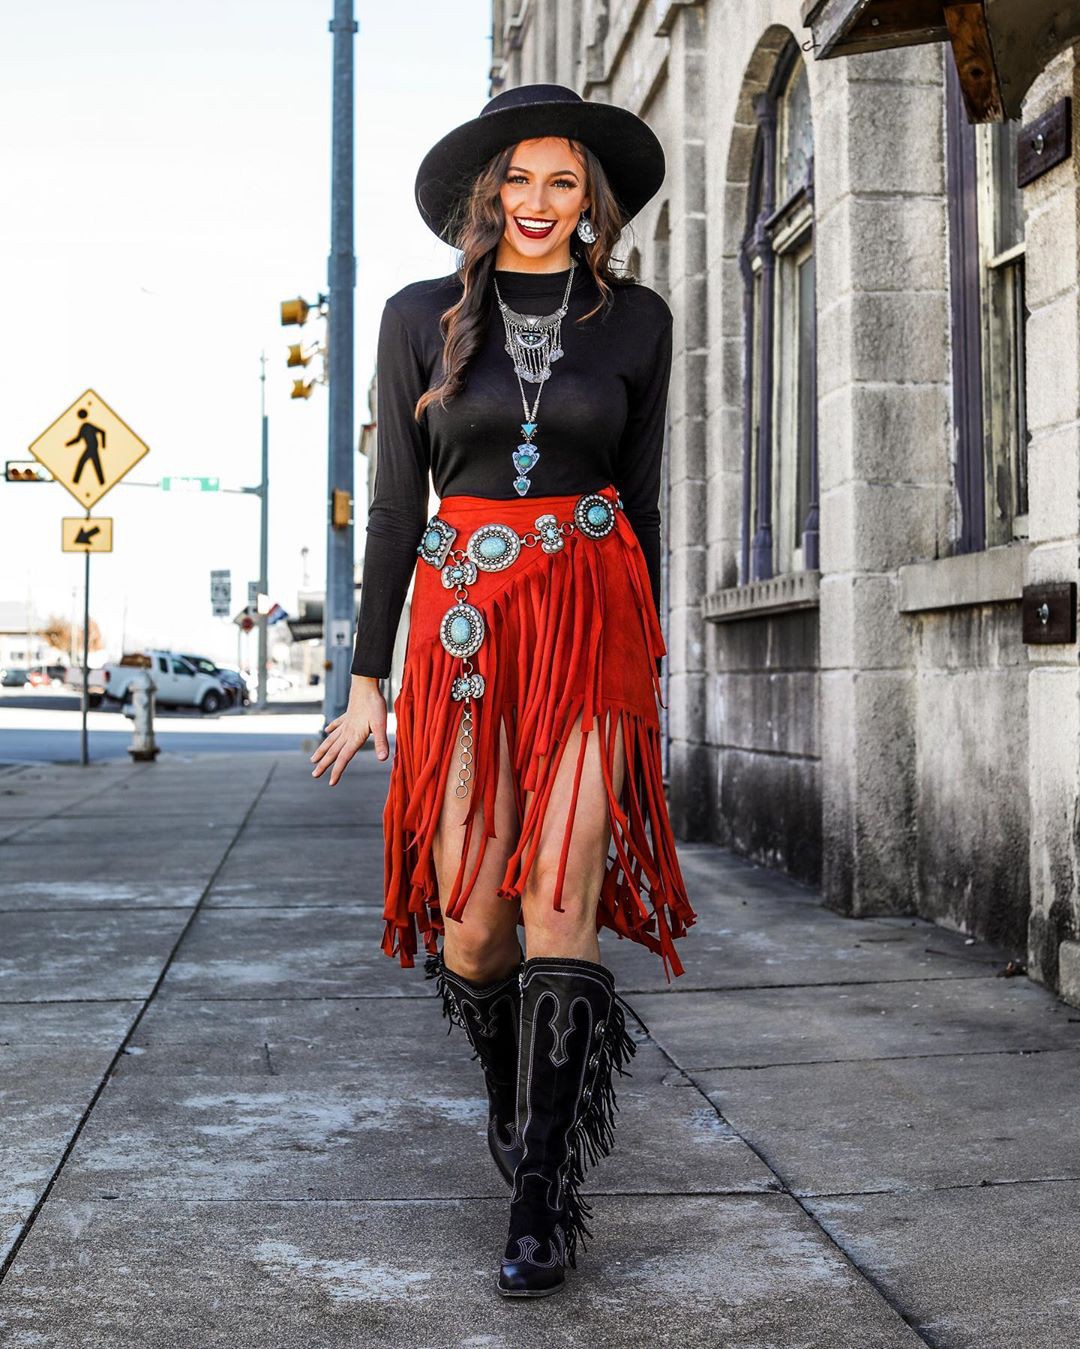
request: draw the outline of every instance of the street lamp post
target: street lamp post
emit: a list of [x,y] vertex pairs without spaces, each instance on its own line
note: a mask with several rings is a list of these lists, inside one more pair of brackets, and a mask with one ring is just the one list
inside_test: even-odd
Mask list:
[[[258,588],[260,594],[269,596],[268,575],[268,417],[266,409],[266,356],[264,351],[261,356],[261,479],[260,504],[261,524],[259,581]],[[268,614],[262,613],[257,616],[258,632],[258,682],[257,705],[260,710],[264,710],[267,703],[267,636]]]
[[323,713],[327,722],[345,711],[351,679],[351,634],[354,623],[354,533],[350,510],[345,521],[341,516],[341,503],[346,500],[351,508],[354,482],[354,297],[356,277],[354,246],[354,111],[353,38],[358,28],[353,16],[353,0],[335,0],[334,17],[329,26],[333,36],[333,80],[331,241],[328,269],[329,294],[327,344],[329,406],[327,528],[327,585],[324,618],[326,673]]

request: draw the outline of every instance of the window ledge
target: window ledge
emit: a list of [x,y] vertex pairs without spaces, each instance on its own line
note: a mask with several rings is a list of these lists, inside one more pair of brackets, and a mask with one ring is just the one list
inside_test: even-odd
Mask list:
[[702,615],[708,621],[723,622],[818,607],[820,572],[815,570],[792,573],[706,594],[702,600]]
[[975,552],[901,566],[898,572],[900,586],[899,611],[909,613],[947,608],[1020,601],[1027,570],[1027,561],[1032,545],[1028,542],[1020,541]]

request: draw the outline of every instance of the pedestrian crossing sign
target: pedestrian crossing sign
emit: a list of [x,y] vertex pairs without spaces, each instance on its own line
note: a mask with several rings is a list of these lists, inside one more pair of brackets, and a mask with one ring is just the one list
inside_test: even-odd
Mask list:
[[29,446],[29,451],[84,507],[89,508],[109,491],[150,449],[93,390],[87,390]]

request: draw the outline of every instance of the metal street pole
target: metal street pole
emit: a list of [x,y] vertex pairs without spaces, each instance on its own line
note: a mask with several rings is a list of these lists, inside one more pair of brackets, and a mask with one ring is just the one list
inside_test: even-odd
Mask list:
[[89,595],[90,573],[90,548],[87,547],[84,557],[84,604],[83,627],[83,668],[81,714],[81,766],[88,766],[88,733],[87,724],[89,701],[88,679],[89,665],[88,655],[89,641]]
[[351,635],[354,622],[354,535],[352,522],[336,529],[333,522],[334,489],[346,492],[352,502],[354,481],[354,298],[356,275],[354,248],[354,117],[353,38],[358,26],[353,17],[353,0],[334,0],[334,16],[328,27],[333,34],[333,75],[331,248],[328,263],[329,305],[327,338],[329,395],[327,518],[327,581],[324,620],[325,661],[324,714],[326,722],[345,712],[351,680]]
[[[260,496],[260,537],[259,592],[268,596],[268,417],[266,409],[266,355],[263,351],[261,358],[261,469]],[[258,682],[257,707],[264,709],[267,702],[267,636],[268,618],[265,613],[257,617],[258,633]]]

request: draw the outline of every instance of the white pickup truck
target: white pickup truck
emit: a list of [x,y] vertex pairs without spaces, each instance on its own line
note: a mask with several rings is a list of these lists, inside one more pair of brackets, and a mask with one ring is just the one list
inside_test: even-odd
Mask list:
[[[124,701],[127,696],[132,677],[141,670],[149,671],[155,687],[156,704],[193,706],[208,714],[214,714],[229,704],[229,698],[224,686],[215,676],[197,670],[192,664],[177,653],[154,649],[124,655],[119,663],[108,663],[102,668],[104,700]],[[95,671],[91,671],[91,688],[93,688]]]

